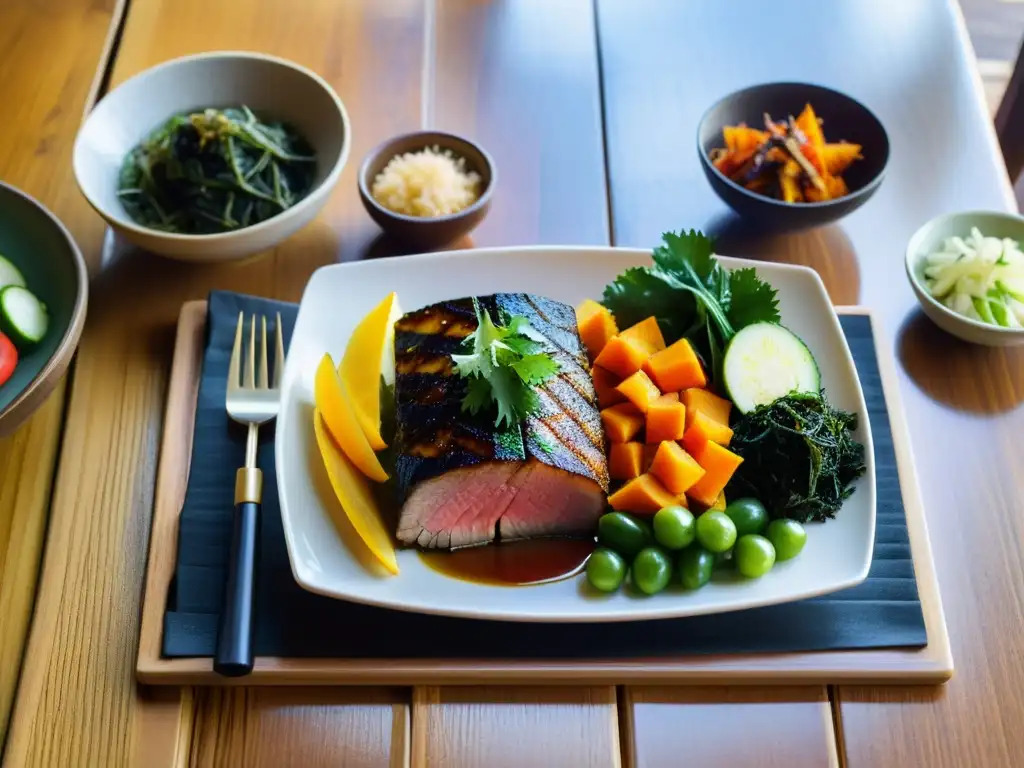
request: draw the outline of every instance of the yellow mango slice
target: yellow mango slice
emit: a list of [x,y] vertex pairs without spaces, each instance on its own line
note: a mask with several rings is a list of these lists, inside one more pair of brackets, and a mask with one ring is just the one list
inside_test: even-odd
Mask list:
[[396,293],[392,292],[360,321],[350,338],[339,369],[339,373],[351,397],[351,402],[360,426],[373,450],[378,451],[387,447],[381,435],[380,390],[380,379],[382,374],[393,376],[394,355],[393,351],[394,323],[401,314]]
[[392,574],[398,574],[399,570],[394,545],[388,532],[385,528],[366,479],[346,457],[329,435],[320,410],[315,410],[314,415],[314,428],[319,449],[335,495],[356,532],[376,559]]
[[328,430],[348,458],[366,477],[377,482],[384,482],[389,478],[363,432],[351,403],[351,398],[329,354],[325,354],[317,370],[314,383],[314,398],[316,406],[322,415]]

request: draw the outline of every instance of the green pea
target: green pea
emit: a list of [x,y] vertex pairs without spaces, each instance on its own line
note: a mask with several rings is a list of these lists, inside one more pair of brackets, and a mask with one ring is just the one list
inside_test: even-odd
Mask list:
[[627,558],[632,558],[640,551],[654,542],[654,537],[650,526],[647,522],[621,512],[613,512],[602,515],[598,522],[598,540],[601,545],[612,549]]
[[720,553],[729,550],[737,540],[737,529],[731,518],[721,511],[709,510],[703,514],[696,520],[696,531],[697,539],[703,547],[714,553]]
[[677,560],[680,580],[684,588],[692,590],[700,588],[710,581],[715,564],[716,556],[699,545],[695,544],[682,551]]
[[671,550],[680,550],[686,548],[696,537],[695,520],[691,512],[683,506],[669,506],[658,511],[653,520],[653,527],[654,535],[658,543]]
[[775,549],[768,539],[756,534],[749,534],[738,538],[735,549],[735,558],[737,570],[744,576],[748,578],[758,578],[768,573],[772,568],[776,559]]
[[749,534],[761,534],[768,523],[768,515],[766,509],[757,499],[749,498],[740,498],[729,503],[724,513],[732,519],[736,527],[738,536],[743,536]]
[[781,562],[794,558],[801,552],[806,542],[807,536],[806,530],[799,522],[789,519],[778,519],[770,522],[766,535],[775,548],[777,561]]
[[672,564],[668,555],[661,549],[654,547],[648,547],[641,551],[634,560],[632,566],[632,576],[633,582],[640,590],[649,595],[653,595],[665,588],[671,579],[672,571]]
[[612,592],[618,589],[625,577],[627,569],[626,563],[620,554],[610,549],[599,547],[592,553],[587,562],[586,570],[588,581],[597,589],[604,592]]

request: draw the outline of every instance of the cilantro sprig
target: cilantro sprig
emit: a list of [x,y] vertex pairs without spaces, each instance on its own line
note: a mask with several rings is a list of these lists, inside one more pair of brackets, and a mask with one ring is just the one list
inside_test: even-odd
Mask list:
[[613,314],[621,329],[654,315],[668,343],[687,337],[716,374],[724,348],[737,331],[755,322],[780,322],[776,289],[760,279],[753,268],[725,270],[714,256],[714,240],[695,230],[664,234],[662,244],[653,251],[653,266],[629,268],[604,289],[603,302]]
[[473,303],[478,323],[476,331],[466,339],[467,354],[453,354],[452,359],[458,374],[469,380],[467,392],[462,403],[462,410],[475,414],[492,407],[496,408],[496,427],[505,423],[510,426],[524,420],[539,409],[540,404],[535,388],[558,373],[560,366],[544,349],[542,336],[521,316],[506,317],[503,323],[497,325],[475,297]]

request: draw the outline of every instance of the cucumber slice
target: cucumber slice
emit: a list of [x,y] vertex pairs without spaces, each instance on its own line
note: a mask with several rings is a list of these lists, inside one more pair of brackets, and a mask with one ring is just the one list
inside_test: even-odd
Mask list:
[[19,348],[30,347],[38,343],[45,337],[49,324],[48,312],[44,304],[25,288],[18,286],[9,286],[0,291],[0,327]]
[[750,325],[740,330],[733,338],[726,349],[723,366],[723,377],[726,390],[739,411],[744,414],[794,392],[808,392],[817,393],[820,389],[820,373],[815,359],[803,341],[789,330],[779,325],[763,322]]
[[26,287],[26,282],[20,270],[14,264],[0,254],[0,291],[9,286]]

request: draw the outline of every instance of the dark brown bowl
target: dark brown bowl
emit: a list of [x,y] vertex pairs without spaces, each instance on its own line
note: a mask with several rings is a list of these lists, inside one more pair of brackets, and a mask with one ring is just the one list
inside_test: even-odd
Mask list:
[[[386,141],[371,151],[361,165],[358,176],[358,189],[364,206],[371,217],[388,235],[407,245],[426,250],[433,250],[448,244],[469,233],[483,220],[489,209],[496,180],[496,172],[490,155],[476,143],[448,133],[432,131],[420,131],[399,136]],[[467,208],[455,214],[430,218],[409,216],[394,212],[380,205],[373,197],[370,191],[374,180],[392,158],[401,154],[422,150],[428,146],[450,151],[455,155],[464,159],[467,169],[476,172],[481,178],[482,189],[478,200]]]
[[[859,208],[874,194],[883,181],[890,154],[889,138],[881,122],[871,110],[846,94],[822,86],[806,83],[783,82],[757,85],[729,94],[707,110],[698,127],[697,148],[705,175],[718,196],[741,216],[766,228],[786,231],[798,230],[832,223]],[[744,123],[757,126],[763,123],[763,114],[768,113],[777,118],[798,114],[809,102],[823,121],[826,135],[832,141],[844,140],[862,145],[863,160],[854,163],[844,175],[850,191],[846,196],[834,200],[812,203],[787,203],[747,189],[731,180],[715,168],[710,159],[712,148],[723,146],[722,131],[723,126]]]

